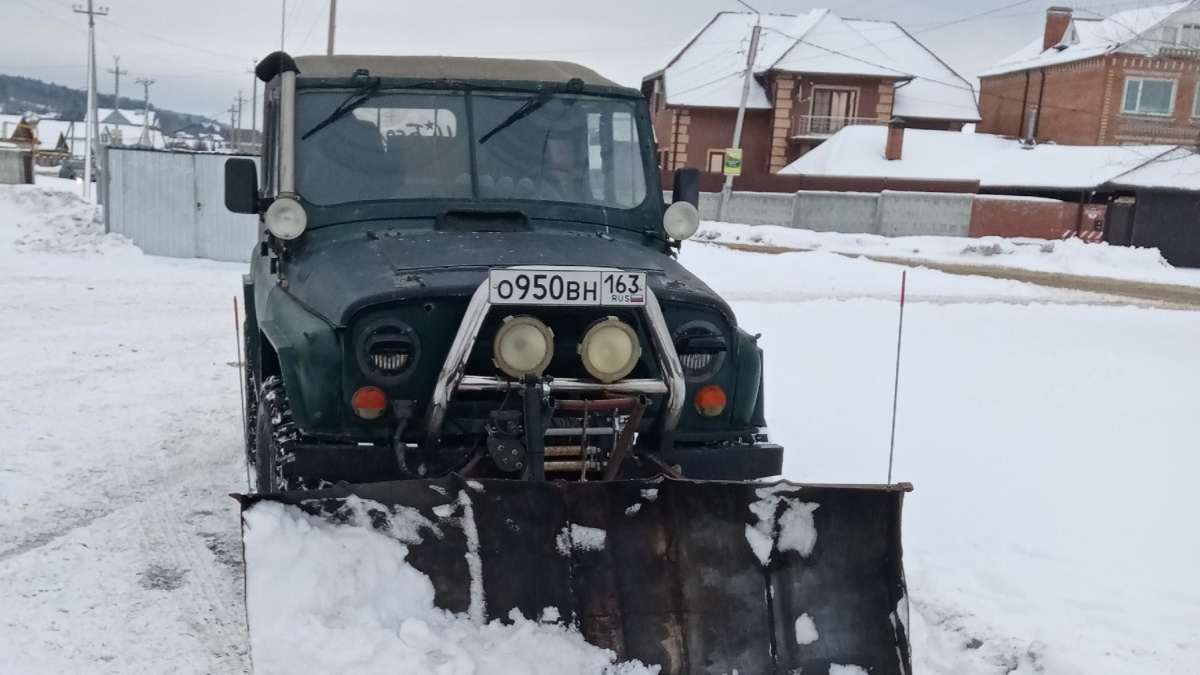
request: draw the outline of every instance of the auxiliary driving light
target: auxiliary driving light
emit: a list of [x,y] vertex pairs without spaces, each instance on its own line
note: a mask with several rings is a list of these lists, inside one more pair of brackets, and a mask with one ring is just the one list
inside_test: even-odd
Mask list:
[[378,419],[385,411],[387,404],[387,398],[383,391],[376,387],[368,386],[359,389],[354,393],[351,403],[355,412],[360,418],[368,420]]
[[675,202],[666,209],[663,218],[664,229],[669,236],[679,241],[686,240],[695,234],[700,224],[700,217],[698,209],[689,202]]
[[264,221],[268,231],[276,237],[283,240],[292,240],[298,237],[305,231],[307,223],[307,217],[304,209],[297,200],[287,197],[281,197],[274,200],[268,208],[264,216]]
[[578,349],[586,370],[601,383],[611,383],[624,377],[632,371],[642,353],[636,332],[627,324],[614,317],[610,316],[593,324],[586,333]]
[[553,356],[553,331],[541,321],[531,316],[520,315],[505,317],[495,337],[493,347],[495,365],[511,377],[518,378],[530,373],[540,375],[549,364]]

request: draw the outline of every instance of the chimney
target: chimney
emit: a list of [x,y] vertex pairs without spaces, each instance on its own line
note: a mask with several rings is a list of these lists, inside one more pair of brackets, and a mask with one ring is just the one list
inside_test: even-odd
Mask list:
[[1071,8],[1058,6],[1054,6],[1047,9],[1043,43],[1043,51],[1061,43],[1071,23],[1073,12]]
[[888,126],[888,130],[885,151],[885,158],[890,161],[898,160],[902,158],[905,123],[903,119],[897,117],[892,119]]

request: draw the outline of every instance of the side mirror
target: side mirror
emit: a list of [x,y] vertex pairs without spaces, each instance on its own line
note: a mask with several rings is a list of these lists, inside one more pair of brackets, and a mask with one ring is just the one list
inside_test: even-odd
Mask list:
[[248,214],[257,214],[259,210],[258,187],[257,183],[258,169],[254,160],[246,158],[229,158],[225,164],[225,204],[227,209],[233,213]]
[[700,171],[695,168],[686,167],[676,170],[674,177],[672,203],[687,202],[698,209],[700,192]]

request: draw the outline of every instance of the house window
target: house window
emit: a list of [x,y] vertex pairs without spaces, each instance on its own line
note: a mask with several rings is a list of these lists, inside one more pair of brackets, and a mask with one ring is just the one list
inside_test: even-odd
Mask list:
[[1171,80],[1165,80],[1138,78],[1127,78],[1126,82],[1122,109],[1122,113],[1137,115],[1170,116],[1173,110],[1175,99],[1175,82]]
[[1195,88],[1193,104],[1192,115],[1193,118],[1200,118],[1200,82],[1198,82]]
[[1167,45],[1175,45],[1188,48],[1200,48],[1200,25],[1194,24],[1186,24],[1177,26],[1167,26],[1163,28],[1163,43]]
[[810,133],[830,134],[835,133],[853,122],[857,114],[857,97],[858,91],[854,89],[838,89],[819,87],[815,87],[812,94],[813,101],[811,126]]
[[707,156],[707,172],[723,173],[723,169],[725,154],[724,150],[715,150],[709,149]]

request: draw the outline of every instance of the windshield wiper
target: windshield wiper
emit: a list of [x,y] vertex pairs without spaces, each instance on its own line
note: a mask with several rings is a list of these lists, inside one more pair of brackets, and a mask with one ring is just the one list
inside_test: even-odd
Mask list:
[[518,121],[530,115],[551,101],[551,97],[550,92],[544,91],[534,98],[527,100],[524,104],[496,126],[489,131],[480,138],[479,143],[483,144],[501,131]]
[[373,83],[358,90],[341,103],[332,113],[301,136],[301,140],[306,140],[313,135],[361,106],[380,92],[382,80],[377,77]]

